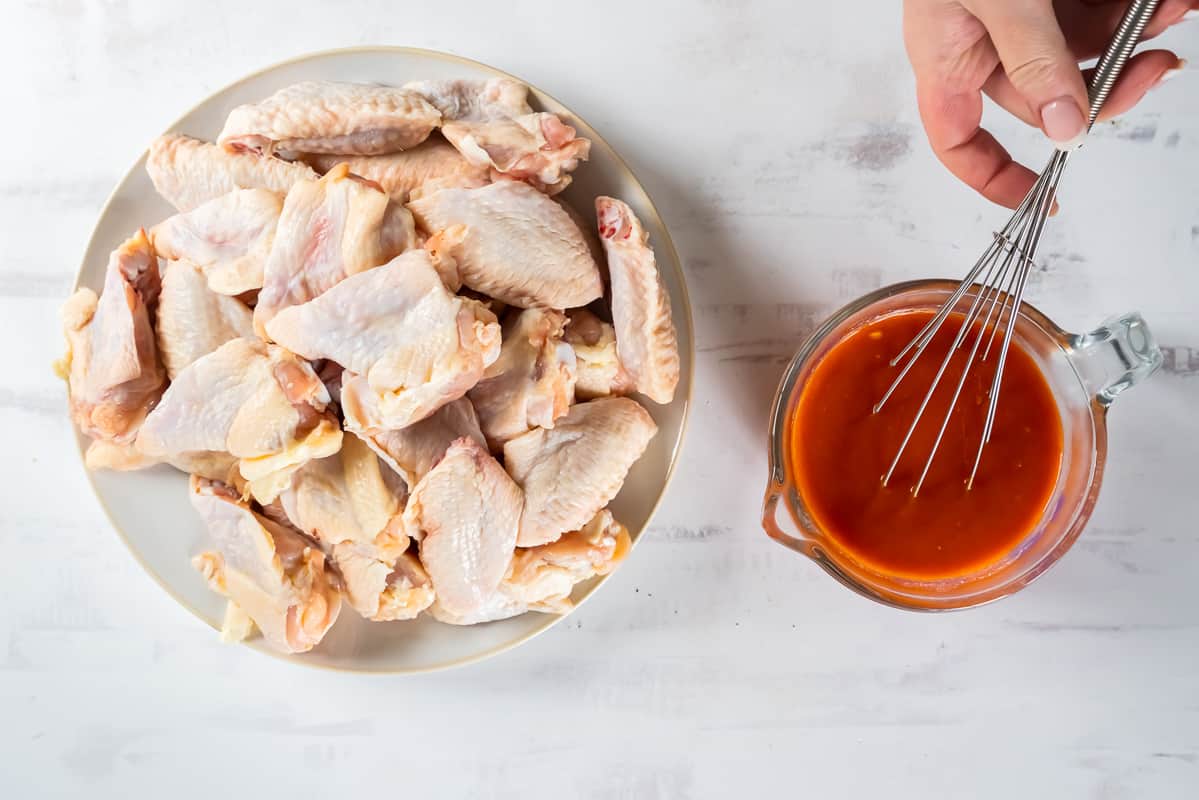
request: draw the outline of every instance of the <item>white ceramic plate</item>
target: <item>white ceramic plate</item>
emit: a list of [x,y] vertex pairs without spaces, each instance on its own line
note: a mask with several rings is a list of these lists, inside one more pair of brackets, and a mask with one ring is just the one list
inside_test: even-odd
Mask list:
[[[679,454],[690,399],[693,356],[693,331],[683,273],[670,238],[648,196],[624,163],[596,131],[554,99],[532,87],[534,104],[559,114],[592,142],[591,158],[576,171],[574,183],[561,196],[587,220],[594,219],[593,198],[601,193],[621,198],[632,206],[648,231],[672,303],[679,342],[682,375],[674,403],[666,407],[645,403],[661,429],[611,506],[616,517],[628,527],[635,545],[662,497]],[[203,547],[204,531],[186,496],[186,476],[167,467],[132,473],[94,472],[89,477],[102,506],[136,558],[170,595],[213,628],[219,628],[225,601],[209,590],[189,561]],[[316,650],[288,658],[304,665],[355,671],[409,673],[442,669],[486,658],[522,643],[559,621],[562,617],[533,613],[499,622],[467,627],[445,626],[425,616],[413,622],[367,623],[346,606],[335,626]],[[405,48],[370,47],[315,53],[265,69],[217,92],[179,119],[170,130],[214,141],[228,112],[238,104],[259,100],[287,85],[304,80],[332,80],[399,84],[416,79],[483,78],[506,74],[498,70],[448,54]],[[119,183],[101,213],[80,268],[76,284],[100,291],[109,252],[140,226],[148,227],[173,213],[171,207],[156,194],[144,170],[144,155]],[[577,587],[573,599],[580,603],[604,581],[598,578]],[[275,655],[257,639],[248,646]]]

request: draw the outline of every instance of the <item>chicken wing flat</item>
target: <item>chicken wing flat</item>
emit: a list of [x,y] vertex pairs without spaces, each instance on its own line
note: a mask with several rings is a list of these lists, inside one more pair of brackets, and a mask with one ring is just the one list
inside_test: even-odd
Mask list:
[[351,434],[344,434],[341,449],[335,455],[309,462],[295,472],[288,487],[278,498],[288,520],[295,526],[329,548],[345,540],[369,546],[377,557],[393,561],[408,548],[408,538],[404,533],[401,516],[408,489],[396,475],[393,480],[388,466],[359,438]]
[[404,515],[407,530],[420,541],[420,559],[431,578],[437,604],[452,614],[468,615],[476,612],[489,600],[509,568],[513,555],[521,513],[521,491],[495,459],[476,441],[463,437],[451,444],[443,458],[414,488]]
[[80,289],[64,304],[62,316],[67,346],[65,355],[56,365],[57,372],[67,380],[71,416],[82,432],[93,439],[122,444],[132,441],[145,417],[158,401],[166,385],[166,374],[160,363],[151,323],[161,288],[157,259],[144,231],[139,231],[110,255],[103,291],[99,298],[91,289]]
[[446,251],[455,261],[463,285],[510,305],[521,307],[570,308],[583,306],[602,296],[603,288],[599,270],[580,229],[558,203],[524,183],[502,181],[474,189],[444,189],[413,201],[408,205],[420,226],[432,235],[453,230],[458,236],[446,237]]
[[264,336],[266,324],[283,309],[304,303],[321,294],[345,278],[385,263],[407,247],[412,229],[411,218],[402,207],[391,206],[388,195],[376,185],[350,174],[346,165],[341,164],[317,181],[299,183],[288,192],[265,269],[264,280],[254,315],[256,329]]
[[284,88],[260,102],[239,106],[231,112],[218,138],[219,143],[229,149],[244,149],[269,155],[278,152],[288,156],[306,153],[353,155],[378,155],[407,149],[422,143],[441,122],[441,114],[416,92],[379,85],[317,81],[306,81]]
[[136,447],[145,455],[192,471],[194,462],[224,453],[237,459],[238,473],[248,484],[249,492],[261,503],[270,503],[288,485],[291,475],[307,461],[337,453],[343,437],[336,419],[326,410],[330,400],[327,390],[308,364],[282,348],[254,339],[236,338],[181,370],[159,403],[140,429]]
[[510,79],[496,78],[483,81],[450,80],[410,83],[405,87],[420,93],[442,113],[442,133],[472,164],[490,168],[506,177],[527,182],[551,194],[563,190],[570,182],[570,172],[589,156],[590,141],[576,135],[576,131],[553,113],[535,112],[527,104],[527,87]]
[[659,404],[671,403],[680,375],[680,364],[675,330],[672,322],[670,301],[658,271],[653,251],[648,244],[648,235],[630,208],[624,202],[608,197],[598,197],[596,203],[599,233],[606,252],[611,284],[611,302],[618,355],[622,366],[628,373],[637,391]]
[[308,166],[247,152],[230,152],[217,145],[180,134],[167,134],[156,139],[149,148],[146,169],[158,193],[179,211],[185,212],[238,189],[264,189],[281,194],[286,193],[296,182],[317,179],[317,174]]
[[463,121],[484,121],[497,118],[520,116],[534,112],[527,102],[528,90],[524,84],[509,78],[498,77],[482,80],[469,80],[453,79],[416,81],[405,84],[404,88],[418,93],[439,110],[444,122]]
[[148,235],[160,257],[175,260],[186,259],[202,270],[212,290],[224,295],[236,295],[262,287],[265,262],[270,251],[283,205],[283,194],[263,189],[240,189],[210,200],[189,211],[174,215],[151,229]]
[[467,161],[452,145],[440,138],[432,138],[411,149],[386,155],[349,157],[332,155],[312,155],[305,161],[323,174],[344,161],[352,173],[379,184],[395,202],[406,203],[412,198],[443,188],[474,188],[490,183],[490,170]]
[[450,624],[466,625],[509,618],[530,611],[562,614],[572,609],[571,594],[576,584],[596,576],[608,574],[626,555],[631,545],[628,531],[605,509],[578,531],[568,532],[554,542],[534,548],[517,548],[508,571],[490,599],[472,613],[463,615],[451,613],[435,602],[429,611],[437,620]]
[[464,395],[481,377],[486,367],[497,359],[500,348],[500,328],[494,315],[479,302],[454,295],[445,288],[426,251],[412,249],[383,266],[345,279],[310,302],[284,310],[268,323],[267,332],[274,341],[310,360],[331,359],[346,368],[342,377],[341,404],[347,416],[356,419],[360,431],[400,429],[427,417],[443,405]]
[[251,310],[236,298],[218,294],[211,290],[200,267],[188,261],[169,261],[162,279],[162,289],[155,322],[158,350],[169,377],[173,380],[185,367],[233,339],[254,336]]
[[435,598],[432,580],[415,554],[406,552],[390,562],[377,558],[368,547],[352,542],[340,542],[329,551],[346,584],[346,592],[352,607],[363,617],[372,621],[391,621],[413,619],[432,605]]
[[468,437],[481,444],[485,444],[478,417],[470,400],[464,397],[447,403],[426,418],[400,429],[380,430],[368,430],[365,422],[357,417],[358,408],[355,404],[347,407],[345,423],[347,429],[356,433],[404,480],[409,488],[414,487],[443,456],[451,443],[459,438]]
[[614,498],[619,491],[631,466],[641,456],[657,429],[648,412],[633,400],[626,398],[603,398],[573,406],[552,430],[538,428],[511,440],[504,447],[504,462],[508,471],[525,492],[525,506],[518,543],[522,547],[533,547],[555,541],[565,532],[580,529]]
[[535,427],[552,428],[556,420],[565,414],[573,401],[576,376],[575,351],[562,339],[566,318],[563,312],[543,309],[528,309],[511,316],[505,324],[500,356],[485,372],[483,378],[468,394],[478,414],[483,432],[492,451],[499,451],[507,441]]
[[320,642],[339,615],[341,595],[336,575],[328,569],[324,554],[315,544],[297,532],[254,512],[239,500],[236,492],[226,485],[194,477],[189,485],[191,502],[206,524],[216,549],[197,556],[192,562],[214,590],[225,596],[252,620],[270,646],[284,653],[306,653]]
[[414,557],[405,553],[409,540],[404,532],[402,515],[408,487],[354,434],[344,434],[341,450],[335,455],[305,464],[293,476],[290,485],[278,498],[288,520],[300,530],[316,539],[341,571],[349,604],[366,619],[381,621],[414,618],[434,601],[430,580]]

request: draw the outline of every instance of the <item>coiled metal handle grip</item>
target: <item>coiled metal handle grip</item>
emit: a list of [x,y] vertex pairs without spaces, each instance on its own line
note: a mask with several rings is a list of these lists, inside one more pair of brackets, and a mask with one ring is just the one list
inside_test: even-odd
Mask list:
[[1114,35],[1097,64],[1088,88],[1090,105],[1089,124],[1093,125],[1112,88],[1139,41],[1146,25],[1157,7],[1159,0],[1133,0],[1121,21]]

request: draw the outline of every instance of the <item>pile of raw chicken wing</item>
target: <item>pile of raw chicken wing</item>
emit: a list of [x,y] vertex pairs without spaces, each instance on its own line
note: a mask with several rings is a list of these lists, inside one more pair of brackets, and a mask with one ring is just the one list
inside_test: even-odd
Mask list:
[[318,644],[337,619],[343,602],[369,621],[408,620],[426,612],[446,624],[472,624],[534,611],[563,613],[576,583],[609,572],[629,548],[629,534],[607,508],[657,429],[634,395],[669,404],[679,379],[679,358],[670,307],[645,231],[625,202],[599,196],[593,223],[555,199],[591,146],[558,116],[529,107],[526,87],[509,79],[416,82],[401,87],[321,82],[300,83],[231,112],[215,144],[172,133],[152,143],[146,166],[155,188],[179,213],[134,234],[110,255],[101,294],[80,288],[62,309],[68,352],[58,367],[68,384],[72,418],[89,441],[88,468],[129,470],[165,463],[190,474],[190,501],[206,525],[211,547],[192,561],[213,590],[228,598],[223,634],[237,641],[257,631],[277,650],[303,653]]

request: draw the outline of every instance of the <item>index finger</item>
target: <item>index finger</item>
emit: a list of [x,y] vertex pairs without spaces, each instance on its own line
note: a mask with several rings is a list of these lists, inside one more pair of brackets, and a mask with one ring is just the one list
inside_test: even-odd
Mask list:
[[927,85],[917,86],[918,108],[931,148],[944,166],[959,179],[991,201],[1012,209],[1017,208],[1036,180],[1036,175],[1029,169],[1015,162],[1005,148],[987,131],[980,126],[983,110],[981,93],[977,91],[955,92]]

